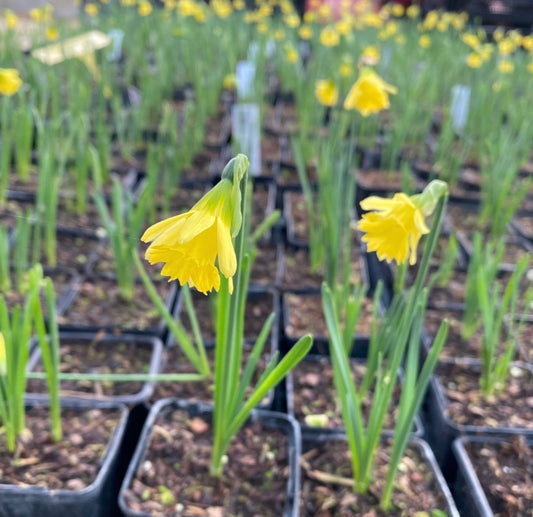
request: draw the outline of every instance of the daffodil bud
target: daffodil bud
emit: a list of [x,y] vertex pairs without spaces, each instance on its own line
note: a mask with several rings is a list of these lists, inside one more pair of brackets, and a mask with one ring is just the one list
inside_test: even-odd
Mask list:
[[241,192],[240,183],[246,172],[249,166],[249,161],[246,155],[239,153],[227,163],[221,175],[222,180],[230,180],[232,183],[232,193],[233,215],[231,226],[231,234],[233,238],[238,234],[242,223],[241,202]]

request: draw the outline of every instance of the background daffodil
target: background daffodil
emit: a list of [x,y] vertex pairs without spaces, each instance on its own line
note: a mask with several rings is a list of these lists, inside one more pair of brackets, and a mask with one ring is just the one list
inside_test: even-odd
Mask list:
[[236,256],[232,239],[239,231],[242,222],[240,182],[248,167],[248,159],[242,153],[230,161],[224,170],[221,181],[206,194],[188,212],[161,221],[148,228],[141,237],[141,241],[153,243],[147,249],[145,256],[150,263],[165,262],[160,274],[170,277],[169,281],[176,279],[183,285],[187,284],[205,294],[213,288],[218,292],[220,285],[220,272],[229,280],[229,292],[233,290],[232,280],[237,268]]
[[367,243],[368,251],[376,251],[379,260],[395,261],[399,264],[405,263],[409,259],[410,265],[415,265],[417,257],[416,255],[418,243],[422,235],[429,233],[429,229],[426,225],[424,218],[433,212],[439,198],[447,194],[447,184],[435,179],[424,190],[420,195],[408,196],[403,193],[397,193],[390,199],[372,196],[365,199],[360,203],[363,210],[372,212],[364,214],[358,225],[358,229],[366,234],[361,239]]
[[348,93],[344,103],[344,109],[349,110],[356,109],[365,117],[373,113],[377,113],[385,109],[388,109],[390,105],[389,98],[389,94],[394,94],[398,91],[395,87],[387,83],[371,69],[364,68],[359,77]]
[[0,68],[0,94],[10,96],[16,93],[19,89],[22,84],[22,81],[20,77],[17,69],[7,68]]

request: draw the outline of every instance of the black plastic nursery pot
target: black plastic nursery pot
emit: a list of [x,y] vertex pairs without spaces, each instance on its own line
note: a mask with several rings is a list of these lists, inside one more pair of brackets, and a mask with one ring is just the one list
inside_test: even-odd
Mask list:
[[[146,488],[142,474],[147,469],[152,469],[156,476],[160,476],[162,471],[161,460],[180,475],[180,465],[186,465],[190,460],[189,451],[185,450],[184,455],[178,454],[175,440],[170,438],[162,445],[159,438],[166,433],[160,417],[169,422],[172,430],[181,425],[175,415],[184,413],[189,426],[176,432],[181,435],[195,434],[192,439],[196,442],[201,442],[209,451],[212,443],[211,433],[207,432],[212,416],[212,406],[173,399],[163,399],[153,406],[147,418],[132,460],[129,466],[119,494],[119,506],[125,516],[149,516],[154,510],[159,514],[174,515],[176,511],[205,511],[206,507],[214,506],[223,514],[236,511],[210,503],[210,493],[217,488],[201,490],[191,502],[191,496],[186,489],[180,493],[169,490],[167,504],[152,509],[150,504],[143,509],[139,505],[143,495],[137,492]],[[275,495],[276,503],[283,501],[283,507],[275,508],[272,500],[272,514],[267,508],[261,515],[292,517],[298,517],[298,495],[300,483],[299,460],[301,446],[299,426],[291,417],[276,412],[254,409],[244,429],[250,426],[258,425],[268,434],[281,433],[286,443],[283,455],[287,462],[283,468],[286,474],[286,479],[281,481],[285,488]],[[251,483],[262,490],[269,484],[262,475],[258,478],[234,480],[237,487]],[[204,457],[203,464],[193,467],[197,474],[207,470],[208,466]],[[224,473],[222,479],[211,481],[215,487],[222,483],[231,483],[230,479],[224,480]],[[233,492],[227,495],[235,505],[237,495]],[[253,457],[243,449],[243,453],[251,462]],[[270,471],[274,477],[281,473],[278,469]],[[165,486],[169,486],[172,481],[165,477]],[[240,442],[239,435],[233,442]],[[230,461],[234,458],[229,453]]]
[[[81,278],[76,287],[76,292],[69,307],[65,310],[59,321],[60,330],[66,332],[87,332],[91,333],[104,332],[111,334],[135,334],[147,336],[156,336],[164,340],[167,332],[166,322],[160,316],[140,279],[136,279],[135,286],[136,291],[132,300],[124,300],[120,294],[116,279],[105,275],[90,275]],[[168,282],[163,278],[156,287],[161,286],[163,300],[170,313],[175,305],[178,289],[176,282]]]
[[[363,504],[364,499],[360,501],[346,489],[337,493],[339,477],[347,482],[351,475],[350,456],[345,433],[340,432],[335,433],[319,433],[312,435],[302,435],[302,456],[301,460],[302,470],[302,486],[300,500],[300,516],[316,515],[316,500],[321,497],[328,500],[325,503],[329,511],[339,510],[343,506],[344,511],[348,510],[354,513],[342,513],[342,515],[362,515],[368,508],[358,508],[357,504]],[[429,491],[435,494],[435,498],[440,503],[438,508],[424,508],[419,514],[433,515],[432,510],[441,510],[449,517],[459,517],[460,515],[453,497],[430,447],[426,441],[416,436],[411,436],[406,449],[411,450],[418,459],[411,457],[407,464],[409,469],[416,461],[420,461],[425,472],[412,480],[418,482],[423,479],[428,485],[428,490],[420,489],[410,483],[408,491],[421,492],[425,495]],[[322,478],[316,474],[332,474],[334,479],[317,483]],[[377,508],[377,494],[373,494],[375,507],[364,515],[373,515]],[[390,442],[391,435],[385,434],[381,441],[382,446]],[[381,457],[387,457],[382,449],[378,454],[376,463],[382,461]],[[329,463],[334,472],[325,471],[323,466]],[[376,466],[374,475],[380,475],[381,468]],[[409,512],[409,508],[401,508],[405,512]],[[407,469],[398,469],[400,474]],[[404,515],[415,515],[414,511]],[[326,459],[331,455],[331,460]],[[314,502],[309,501],[310,497]]]
[[[77,517],[101,517],[107,515],[113,515],[113,510],[116,506],[118,489],[117,483],[120,476],[121,444],[125,436],[128,417],[128,411],[126,406],[117,404],[100,404],[96,406],[72,401],[63,401],[62,409],[71,411],[75,414],[87,411],[96,411],[100,412],[109,411],[119,416],[118,424],[115,428],[107,444],[97,445],[102,448],[102,453],[93,482],[81,489],[69,489],[65,488],[51,489],[46,486],[34,486],[21,482],[17,484],[0,484],[0,517],[27,517],[31,516],[48,517],[66,516]],[[35,407],[40,404],[30,402],[28,407]],[[52,461],[50,454],[44,462]],[[91,427],[90,423],[84,427]],[[46,448],[50,449],[50,443]],[[1,479],[5,479],[4,473]]]
[[[512,424],[502,425],[481,425],[465,423],[458,423],[451,418],[447,412],[450,402],[446,395],[445,387],[435,373],[430,380],[423,407],[426,437],[432,448],[439,464],[448,481],[453,483],[456,473],[456,462],[452,452],[452,444],[455,439],[464,436],[504,437],[508,438],[518,435],[524,435],[529,439],[533,437],[533,427],[512,426]],[[461,358],[457,359],[440,360],[439,364],[452,366],[457,365],[472,369],[470,377],[475,378],[480,367],[480,360]],[[519,384],[531,386],[533,375],[533,367],[525,363],[513,363],[513,367],[522,372],[525,377]],[[514,398],[513,403],[520,399]],[[521,405],[517,402],[516,409]]]
[[[503,479],[493,484],[492,494],[488,494],[484,489],[484,485],[492,484],[486,472],[480,471],[469,450],[473,446],[477,449],[478,454],[488,456],[488,450],[497,451],[503,448],[507,451],[505,456],[510,457],[512,462],[517,461],[522,467],[506,463],[505,459],[494,464],[494,472],[500,473],[504,477],[510,474],[526,478],[531,486],[530,462],[532,441],[519,440],[518,436],[514,436],[514,444],[509,436],[503,438],[491,436],[465,436],[456,439],[452,445],[453,453],[457,463],[457,476],[452,489],[458,506],[462,515],[468,515],[474,517],[493,517],[497,515],[521,515],[525,516],[530,514],[533,495],[527,496],[527,481],[523,485],[519,483],[515,484],[510,480]],[[528,457],[522,457],[521,451],[525,448],[529,449]],[[492,456],[485,461],[490,462],[493,458]],[[525,499],[520,502],[521,496]]]
[[[107,373],[156,374],[160,372],[162,359],[163,345],[160,339],[154,336],[133,335],[129,334],[117,335],[68,332],[59,332],[60,350],[60,371],[71,373]],[[73,400],[100,401],[126,404],[131,406],[148,401],[154,390],[155,381],[119,381],[115,383],[111,381],[60,381],[60,396]],[[45,381],[29,380],[27,388],[27,396],[30,400],[43,401],[48,398]],[[28,362],[28,371],[42,371],[42,356],[40,347],[36,344]],[[139,360],[139,369],[135,371],[128,369],[130,363]],[[86,357],[82,362],[81,357]]]

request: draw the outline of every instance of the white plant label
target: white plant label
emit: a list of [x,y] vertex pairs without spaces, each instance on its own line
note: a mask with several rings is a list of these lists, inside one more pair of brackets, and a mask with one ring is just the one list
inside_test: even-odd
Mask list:
[[454,128],[457,134],[462,134],[468,115],[470,95],[471,90],[469,86],[463,85],[457,85],[452,88],[452,95],[451,112]]
[[254,88],[255,72],[256,68],[254,63],[250,61],[238,61],[236,68],[237,92],[239,100],[250,99],[254,94]]
[[259,176],[261,172],[260,124],[260,112],[258,104],[246,103],[235,103],[232,108],[232,131],[234,151],[244,153],[249,159],[249,171],[252,176]]
[[108,33],[108,35],[111,39],[112,47],[111,51],[107,54],[107,60],[111,62],[116,62],[121,58],[122,45],[124,36],[124,32],[120,29],[111,29]]

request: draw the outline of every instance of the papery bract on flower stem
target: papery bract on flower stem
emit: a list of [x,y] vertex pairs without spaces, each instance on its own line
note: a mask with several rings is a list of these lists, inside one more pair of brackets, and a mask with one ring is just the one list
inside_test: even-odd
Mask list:
[[149,227],[140,238],[143,242],[153,241],[146,251],[146,258],[150,263],[165,262],[160,274],[170,277],[169,281],[176,279],[183,285],[187,284],[205,294],[212,289],[220,290],[220,272],[229,280],[230,292],[232,291],[232,280],[237,268],[237,262],[232,240],[240,229],[242,219],[241,208],[240,182],[248,167],[248,159],[242,153],[230,161],[224,170],[221,181],[206,194],[188,212],[161,221]]

